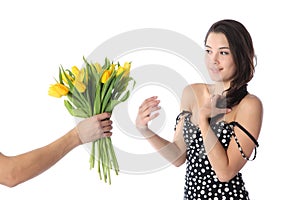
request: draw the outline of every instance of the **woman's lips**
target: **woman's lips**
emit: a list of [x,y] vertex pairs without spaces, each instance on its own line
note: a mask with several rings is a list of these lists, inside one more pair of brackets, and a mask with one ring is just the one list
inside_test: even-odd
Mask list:
[[211,72],[216,73],[218,73],[224,68],[212,67],[210,69]]

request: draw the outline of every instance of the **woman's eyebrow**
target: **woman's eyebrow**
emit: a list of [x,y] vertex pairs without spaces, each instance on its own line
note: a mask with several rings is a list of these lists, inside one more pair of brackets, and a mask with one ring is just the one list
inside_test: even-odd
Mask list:
[[[217,48],[221,50],[224,49],[231,49],[229,47],[225,46],[223,47],[222,47]],[[213,48],[209,46],[210,45],[205,45],[205,47],[209,48]]]
[[231,49],[228,47],[221,47],[218,49]]

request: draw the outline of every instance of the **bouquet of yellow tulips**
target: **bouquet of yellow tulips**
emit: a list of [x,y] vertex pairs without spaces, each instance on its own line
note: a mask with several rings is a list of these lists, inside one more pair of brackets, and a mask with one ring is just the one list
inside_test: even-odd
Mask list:
[[[103,67],[98,63],[89,62],[83,57],[85,66],[80,69],[74,66],[70,69],[64,69],[61,65],[59,69],[59,77],[55,84],[50,85],[48,92],[49,96],[60,98],[65,95],[64,105],[72,116],[83,118],[87,118],[100,113],[107,112],[111,113],[116,105],[127,100],[130,94],[129,82],[132,82],[131,89],[135,86],[135,80],[130,75],[131,62],[125,62],[122,67],[119,63],[115,64],[106,57]],[[110,169],[114,169],[117,176],[118,175],[119,169],[118,164],[110,136],[93,142],[90,157],[90,169],[94,168],[95,164],[95,157],[97,157],[98,163],[98,173],[101,180],[111,183]]]

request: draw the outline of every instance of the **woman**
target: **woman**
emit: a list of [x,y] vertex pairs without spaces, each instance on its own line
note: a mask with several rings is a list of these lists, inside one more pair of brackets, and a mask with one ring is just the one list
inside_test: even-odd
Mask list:
[[255,55],[251,36],[242,24],[234,20],[221,20],[212,25],[205,38],[205,62],[211,78],[216,83],[212,84],[193,84],[186,87],[183,92],[181,102],[181,111],[177,118],[173,143],[163,139],[148,128],[148,122],[157,117],[159,113],[152,114],[152,112],[160,110],[158,97],[152,97],[145,100],[139,108],[136,123],[137,128],[160,154],[176,166],[180,166],[186,162],[186,170],[184,199],[227,199],[250,199],[240,172],[248,160],[256,158],[250,158],[254,149],[256,154],[257,141],[261,129],[263,114],[263,107],[259,98],[247,92],[247,83],[252,79],[254,72],[254,63]]
[[78,125],[60,138],[45,146],[22,154],[14,156],[6,156],[0,152],[0,184],[10,187],[13,187],[30,179],[37,176],[42,173],[48,169],[56,163],[74,148],[82,144],[94,141],[102,137],[107,137],[112,135],[112,121],[109,119],[111,114],[107,113],[103,113],[86,119],[78,123]]

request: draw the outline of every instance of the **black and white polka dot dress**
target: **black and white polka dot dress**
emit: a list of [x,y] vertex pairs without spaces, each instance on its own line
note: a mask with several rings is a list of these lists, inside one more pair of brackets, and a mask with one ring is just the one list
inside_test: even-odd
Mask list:
[[[184,200],[201,200],[205,199],[218,200],[244,200],[249,199],[248,193],[245,188],[241,173],[238,174],[228,182],[220,182],[210,164],[204,148],[201,132],[199,128],[191,122],[191,113],[186,111],[185,111],[178,115],[176,125],[183,116],[184,118],[184,122],[183,131],[184,137],[187,147],[186,173],[185,177]],[[212,128],[216,134],[219,140],[225,149],[228,147],[231,137],[234,136],[237,143],[238,143],[237,139],[233,131],[234,124],[228,124],[222,121],[215,124]],[[247,158],[238,144],[243,157]]]

